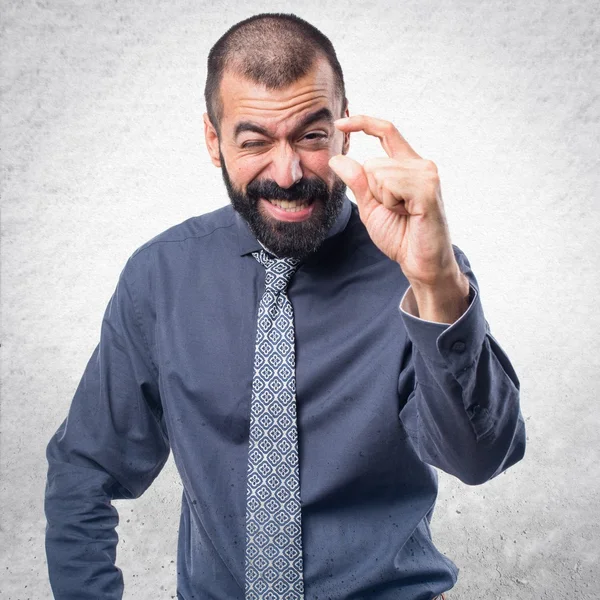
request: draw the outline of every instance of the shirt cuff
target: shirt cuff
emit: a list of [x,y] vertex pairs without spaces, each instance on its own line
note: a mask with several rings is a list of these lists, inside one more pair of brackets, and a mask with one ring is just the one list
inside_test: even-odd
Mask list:
[[428,363],[448,368],[456,375],[468,369],[476,360],[479,355],[487,330],[487,323],[484,316],[479,293],[476,287],[469,281],[470,291],[468,308],[458,320],[451,324],[430,321],[416,317],[413,313],[417,314],[416,303],[411,286],[407,289],[400,302],[399,309],[409,337],[416,348]]

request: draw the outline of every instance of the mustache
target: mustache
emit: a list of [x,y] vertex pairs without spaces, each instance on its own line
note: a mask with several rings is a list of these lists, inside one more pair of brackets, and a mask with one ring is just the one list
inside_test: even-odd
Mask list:
[[326,199],[329,193],[328,187],[323,180],[316,178],[302,178],[292,186],[288,188],[282,188],[274,180],[254,180],[246,187],[246,195],[255,202],[258,202],[259,198],[272,199],[280,199],[290,201],[308,199],[312,200],[321,198]]

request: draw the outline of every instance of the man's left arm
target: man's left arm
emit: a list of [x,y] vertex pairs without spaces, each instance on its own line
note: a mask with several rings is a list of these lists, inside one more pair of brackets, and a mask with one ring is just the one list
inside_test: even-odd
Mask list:
[[335,121],[336,128],[345,133],[362,132],[378,138],[387,156],[369,159],[363,165],[343,154],[332,157],[329,162],[331,168],[353,192],[357,201],[360,217],[375,245],[387,256],[398,263],[410,286],[401,303],[412,306],[413,317],[402,309],[402,314],[414,352],[414,370],[405,367],[399,381],[399,390],[408,401],[401,411],[401,419],[421,458],[471,484],[483,483],[523,457],[525,444],[524,426],[519,407],[519,382],[507,357],[491,335],[484,317],[477,284],[466,258],[451,241],[443,203],[437,166],[417,153],[392,123],[365,115],[357,115]]
[[492,335],[484,315],[477,281],[463,252],[452,245],[464,284],[468,284],[468,294],[464,290],[452,301],[453,293],[440,291],[440,297],[444,299],[435,318],[426,312],[436,310],[434,299],[426,301],[421,295],[421,307],[426,304],[425,314],[421,314],[418,300],[411,285],[404,294],[399,309],[410,340],[405,361],[411,361],[415,369],[402,368],[398,388],[400,398],[409,398],[399,415],[421,459],[473,485],[485,482],[520,460],[525,452],[525,428],[519,405],[519,380],[506,354]]

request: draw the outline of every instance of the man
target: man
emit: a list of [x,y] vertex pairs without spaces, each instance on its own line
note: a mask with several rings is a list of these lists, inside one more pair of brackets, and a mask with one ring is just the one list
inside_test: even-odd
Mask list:
[[[48,445],[49,470],[46,497],[48,564],[53,591],[58,599],[122,598],[122,576],[115,564],[117,515],[111,499],[140,497],[159,473],[171,448],[183,485],[178,561],[178,599],[364,599],[432,600],[455,584],[458,570],[432,543],[429,527],[437,491],[436,466],[470,484],[482,484],[522,458],[525,446],[518,378],[484,318],[477,282],[464,253],[451,244],[435,165],[419,156],[391,123],[367,116],[350,116],[341,68],[328,38],[294,15],[259,15],[233,26],[215,45],[209,54],[204,135],[212,162],[221,169],[232,204],[173,227],[139,248],[127,262],[105,314],[100,339],[76,391],[68,416]],[[387,156],[360,165],[348,157],[350,133],[361,131],[379,138]],[[346,185],[353,191],[357,205],[345,196]]]

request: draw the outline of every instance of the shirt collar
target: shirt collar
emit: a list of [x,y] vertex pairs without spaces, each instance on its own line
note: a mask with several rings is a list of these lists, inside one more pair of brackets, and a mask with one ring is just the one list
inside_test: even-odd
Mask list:
[[[270,252],[269,250],[260,243],[251,231],[246,221],[238,212],[234,210],[234,215],[236,227],[238,234],[240,256],[259,250],[262,248]],[[343,231],[348,223],[351,213],[351,203],[348,197],[345,195],[341,211],[327,234],[326,239],[331,237]]]

